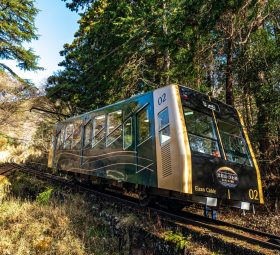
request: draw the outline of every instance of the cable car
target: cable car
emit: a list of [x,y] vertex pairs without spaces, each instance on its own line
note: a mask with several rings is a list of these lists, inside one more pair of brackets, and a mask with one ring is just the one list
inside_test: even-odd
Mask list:
[[55,125],[53,133],[53,141],[49,156],[49,167],[57,169],[85,177],[95,183],[104,183],[137,193],[141,200],[151,196],[181,203],[198,203],[216,207],[221,203],[248,210],[251,204],[264,204],[259,168],[241,116],[236,109],[204,94],[187,87],[178,85],[170,85],[116,103],[66,120]]

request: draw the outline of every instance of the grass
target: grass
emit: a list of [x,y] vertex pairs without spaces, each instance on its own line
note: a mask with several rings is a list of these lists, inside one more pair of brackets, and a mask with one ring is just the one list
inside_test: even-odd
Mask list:
[[[122,245],[122,249],[123,254],[128,254],[129,244],[128,234],[127,230],[134,231],[134,226],[149,226],[154,223],[125,210],[121,210],[109,201],[101,201],[98,197],[92,198],[79,194],[75,194],[70,190],[58,186],[54,186],[49,183],[39,180],[25,173],[18,172],[10,177],[11,188],[10,186],[11,195],[0,205],[0,254],[7,255],[42,255],[53,254],[66,255],[88,255],[95,254],[102,255],[111,254],[109,255],[119,254],[118,250],[119,240],[118,232],[125,240]],[[185,250],[190,254],[213,254],[205,247],[199,243],[193,243],[190,239],[178,234],[172,233],[168,235],[166,233],[161,237],[167,241],[171,241],[177,245],[177,250]],[[147,244],[153,246],[150,240],[142,240],[140,236],[135,232],[132,242],[136,241],[134,248],[142,250],[144,241],[146,246],[145,254],[151,254]],[[142,241],[139,248],[137,241],[139,237]],[[156,232],[161,232],[161,229],[156,228]]]
[[[82,241],[75,232],[72,226],[72,222],[66,210],[68,206],[55,207],[51,205],[47,206],[40,206],[39,204],[28,201],[23,201],[19,199],[13,198],[8,201],[5,201],[0,207],[0,250],[1,254],[13,254],[17,255],[30,254],[85,254],[85,248]],[[73,210],[76,204],[70,206]]]
[[[10,193],[0,205],[0,255],[46,255],[48,254],[53,255],[57,254],[62,255],[93,255],[120,254],[118,251],[119,237],[123,238],[122,250],[123,254],[128,254],[129,248],[141,250],[146,247],[145,254],[152,254],[153,241],[139,236],[137,227],[149,228],[169,243],[172,242],[177,246],[177,251],[184,251],[188,254],[200,255],[213,254],[205,245],[199,242],[194,242],[189,236],[185,237],[179,233],[167,232],[165,228],[158,226],[158,222],[153,221],[118,206],[110,201],[104,201],[98,197],[78,194],[74,194],[69,188],[64,188],[39,180],[34,177],[24,173],[18,172],[9,177],[10,189]],[[133,232],[133,238],[129,240],[128,230]]]
[[[53,189],[48,186],[42,192],[42,183],[39,181],[40,192],[35,199],[23,197],[21,197],[19,192],[17,197],[12,196],[0,204],[0,255],[25,255],[40,254],[44,255],[48,254],[71,255],[98,254],[116,254],[117,240],[113,237],[111,237],[99,218],[93,215],[91,205],[81,194],[65,194],[63,201],[57,199],[53,193]],[[17,183],[19,178],[26,181],[27,177],[16,177]],[[35,181],[30,181],[24,184],[32,183]],[[20,185],[21,189],[24,185]]]

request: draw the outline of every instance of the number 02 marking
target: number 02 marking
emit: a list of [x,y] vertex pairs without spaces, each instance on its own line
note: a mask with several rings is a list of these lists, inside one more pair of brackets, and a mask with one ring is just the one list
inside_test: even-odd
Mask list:
[[249,189],[249,198],[252,200],[258,200],[259,198],[259,194],[257,190]]
[[166,101],[166,93],[163,93],[161,97],[158,98],[158,105],[160,105],[164,102]]

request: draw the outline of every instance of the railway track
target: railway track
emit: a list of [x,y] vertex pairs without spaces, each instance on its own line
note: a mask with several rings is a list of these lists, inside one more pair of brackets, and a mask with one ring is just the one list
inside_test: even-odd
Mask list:
[[[104,196],[108,199],[125,204],[125,206],[129,206],[136,210],[146,211],[147,215],[153,213],[159,216],[164,223],[174,226],[174,227],[179,226],[182,230],[187,229],[189,225],[205,229],[213,233],[245,242],[249,244],[261,247],[266,249],[278,251],[280,255],[280,237],[267,233],[251,229],[230,223],[218,220],[214,220],[195,214],[183,211],[176,213],[172,213],[156,206],[152,206],[145,208],[141,207],[137,199],[121,195],[106,191],[102,192],[95,189],[91,186],[88,186],[81,183],[77,183],[65,178],[49,173],[43,172],[27,166],[19,165],[13,163],[5,165],[6,169],[3,170],[4,174],[13,170],[19,170],[33,174],[40,178],[48,179],[54,181],[61,183],[65,185],[70,185],[78,187],[82,191],[93,193],[99,196]],[[1,166],[0,170],[0,174],[3,168]]]
[[197,219],[203,222],[213,224],[216,226],[220,226],[225,227],[232,228],[241,232],[245,232],[244,233],[256,235],[265,238],[270,243],[272,243],[280,246],[280,237],[275,235],[260,231],[248,228],[242,226],[219,220],[214,220],[203,216],[188,212],[181,212],[180,214],[184,217],[193,219]]
[[11,173],[15,170],[19,168],[15,165],[9,163],[5,163],[1,165],[0,166],[0,176],[3,175],[1,176],[5,176]]
[[186,224],[196,226],[202,228],[208,229],[214,233],[221,234],[221,235],[240,240],[253,245],[257,245],[263,248],[280,251],[280,237],[272,235],[267,233],[241,227],[241,226],[230,224],[230,228],[227,222],[218,221],[220,222],[215,222],[215,220],[211,221],[211,219],[203,217],[203,216],[181,212],[177,214],[170,213],[165,211],[159,210],[158,212],[166,217],[170,217],[172,220],[176,221],[176,224],[183,226]]

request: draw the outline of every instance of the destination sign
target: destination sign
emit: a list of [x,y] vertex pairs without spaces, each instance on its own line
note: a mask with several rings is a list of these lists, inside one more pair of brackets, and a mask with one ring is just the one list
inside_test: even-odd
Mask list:
[[209,101],[202,100],[203,106],[211,110],[219,112],[220,110],[218,105]]
[[239,182],[239,179],[237,173],[232,169],[228,167],[220,167],[216,172],[216,176],[219,183],[223,186],[229,188],[233,188],[237,186]]

